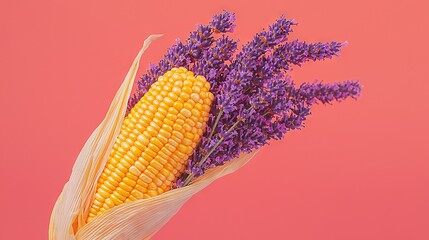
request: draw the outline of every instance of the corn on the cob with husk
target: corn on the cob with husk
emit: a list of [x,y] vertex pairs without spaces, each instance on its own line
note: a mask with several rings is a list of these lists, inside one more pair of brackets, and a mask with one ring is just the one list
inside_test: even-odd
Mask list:
[[124,120],[120,133],[114,145],[106,166],[99,180],[95,198],[91,206],[88,221],[113,207],[123,203],[159,195],[171,189],[171,185],[184,170],[189,156],[191,156],[199,141],[204,130],[208,118],[213,95],[209,91],[210,85],[203,76],[196,76],[190,71],[182,67],[174,68],[163,75],[158,80],[134,107]]
[[[50,239],[147,239],[158,231],[180,208],[190,197],[216,179],[234,171],[245,164],[254,154],[256,150],[274,140],[282,139],[287,132],[301,128],[315,102],[327,103],[358,97],[362,88],[357,81],[326,84],[319,82],[303,84],[297,87],[286,72],[292,69],[290,65],[300,65],[307,61],[322,60],[336,55],[344,44],[336,42],[308,44],[297,40],[288,43],[287,38],[295,22],[282,16],[266,30],[261,31],[236,54],[237,41],[226,36],[215,38],[212,34],[233,32],[235,15],[225,12],[214,16],[209,25],[200,25],[184,43],[179,42],[172,46],[158,65],[153,65],[137,84],[139,90],[130,98],[130,92],[141,55],[151,41],[158,36],[148,38],[115,97],[104,120],[87,141],[76,162],[70,179],[64,188],[53,210],[50,226]],[[209,108],[213,101],[216,105]],[[176,189],[171,190],[173,184]]]
[[183,68],[174,69],[162,76],[159,80],[132,110],[124,120],[128,100],[141,56],[152,41],[160,36],[155,34],[146,40],[115,97],[104,120],[87,141],[76,161],[70,179],[65,186],[55,205],[51,217],[49,233],[51,239],[148,239],[160,229],[180,208],[192,195],[204,188],[216,179],[232,172],[245,164],[254,154],[244,155],[239,159],[223,166],[209,171],[203,176],[197,179],[189,186],[168,191],[176,178],[184,169],[187,158],[191,155],[203,132],[213,97],[209,90],[210,86],[202,76],[193,77],[193,73]]

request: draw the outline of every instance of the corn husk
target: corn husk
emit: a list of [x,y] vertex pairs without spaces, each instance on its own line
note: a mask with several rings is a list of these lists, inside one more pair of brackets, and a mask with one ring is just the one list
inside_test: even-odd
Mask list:
[[101,174],[114,143],[119,133],[126,110],[128,101],[139,64],[140,58],[151,42],[162,35],[152,35],[145,40],[142,47],[114,98],[104,119],[88,139],[81,151],[75,163],[69,180],[65,185],[55,205],[51,216],[49,230],[49,238],[57,240],[72,240],[76,239],[83,240],[106,239],[148,239],[156,233],[194,194],[200,191],[219,178],[235,171],[244,165],[254,156],[255,152],[241,156],[225,165],[210,170],[187,186],[182,188],[172,190],[152,198],[138,200],[117,206],[98,216],[89,223],[85,223],[93,196],[96,189],[98,179]]

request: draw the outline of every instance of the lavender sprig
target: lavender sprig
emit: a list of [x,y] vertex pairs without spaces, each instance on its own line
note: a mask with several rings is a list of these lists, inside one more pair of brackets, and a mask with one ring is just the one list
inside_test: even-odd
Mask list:
[[290,65],[296,65],[301,66],[301,64],[308,61],[312,61],[323,60],[334,56],[338,56],[338,53],[344,45],[344,43],[333,42],[327,43],[320,43],[322,42],[308,44],[308,43],[296,40],[294,41],[285,43],[277,47],[273,52],[273,53],[266,58],[261,68],[261,75],[265,78],[271,77],[274,75],[279,73],[279,70],[287,71],[292,70]]
[[362,88],[358,81],[344,81],[346,82],[335,83],[331,84],[327,83],[316,82],[312,83],[303,83],[294,93],[297,100],[311,105],[315,103],[320,102],[324,104],[330,103],[333,101],[340,101],[344,100],[349,97],[356,98],[360,95]]

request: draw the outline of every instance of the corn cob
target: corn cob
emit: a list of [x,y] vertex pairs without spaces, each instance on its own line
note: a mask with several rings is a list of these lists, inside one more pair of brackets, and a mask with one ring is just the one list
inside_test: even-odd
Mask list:
[[214,98],[210,91],[210,85],[203,76],[194,77],[193,72],[182,67],[171,69],[158,79],[125,118],[118,137],[109,156],[107,163],[98,181],[97,188],[94,199],[91,205],[87,223],[95,217],[113,207],[129,201],[155,196],[169,190],[176,179],[185,169],[188,159],[192,154],[197,146],[204,131],[209,117],[210,106]]

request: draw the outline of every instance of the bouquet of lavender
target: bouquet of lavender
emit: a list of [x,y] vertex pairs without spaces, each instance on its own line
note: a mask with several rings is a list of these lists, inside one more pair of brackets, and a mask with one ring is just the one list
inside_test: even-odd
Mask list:
[[[361,87],[356,80],[330,84],[317,82],[295,85],[288,72],[307,61],[323,60],[337,55],[344,43],[333,42],[325,43],[308,43],[296,40],[288,42],[288,35],[297,23],[282,16],[265,30],[258,33],[237,52],[238,42],[229,36],[234,30],[235,15],[226,11],[214,16],[209,25],[199,25],[185,42],[177,41],[157,64],[152,65],[137,83],[137,92],[129,97],[139,58],[152,38],[144,45],[113,102],[106,118],[93,134],[76,162],[69,185],[65,187],[54,209],[51,220],[50,235],[52,239],[146,239],[153,235],[174,215],[189,198],[218,178],[235,171],[248,162],[258,149],[273,140],[281,140],[288,131],[302,128],[312,106],[317,103],[330,103],[360,96]],[[192,123],[188,132],[172,121],[180,118],[185,123]],[[189,91],[192,100],[186,92],[182,99],[181,91]],[[189,83],[195,87],[184,90]],[[194,108],[183,109],[186,104]]]
[[[203,174],[207,169],[219,166],[237,157],[242,153],[249,153],[269,143],[272,139],[277,140],[282,139],[288,131],[302,128],[307,116],[311,114],[311,106],[316,103],[329,103],[359,96],[361,87],[357,81],[349,81],[331,84],[318,82],[306,83],[296,86],[287,73],[292,70],[293,65],[299,66],[306,61],[323,60],[337,55],[344,43],[333,42],[325,43],[308,43],[301,41],[288,41],[288,35],[297,23],[282,16],[266,30],[260,32],[237,53],[238,42],[225,34],[233,32],[235,15],[227,11],[214,16],[210,25],[199,25],[197,30],[191,33],[189,38],[184,43],[178,42],[170,48],[162,60],[156,65],[152,65],[148,72],[138,82],[138,92],[129,100],[129,110],[143,96],[160,75],[173,67],[185,67],[200,75],[205,76],[211,85],[215,99],[211,109],[206,131],[203,136],[200,144],[188,162],[187,169],[176,182],[175,187],[181,187],[187,185],[195,178]],[[218,38],[213,35],[223,33]]]

